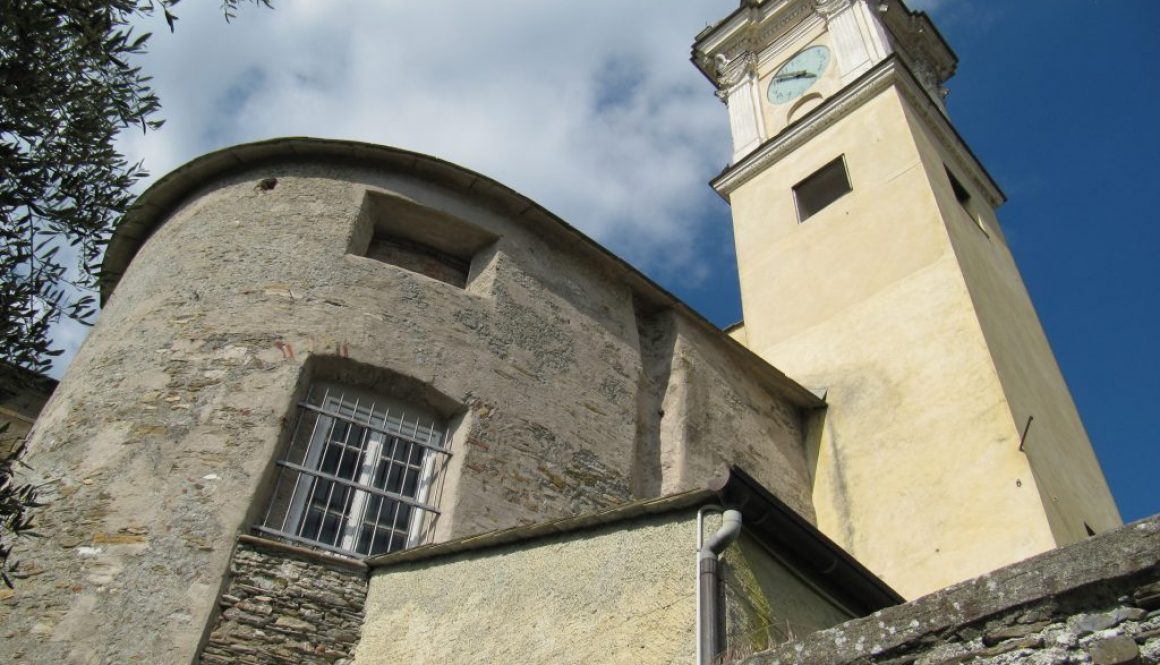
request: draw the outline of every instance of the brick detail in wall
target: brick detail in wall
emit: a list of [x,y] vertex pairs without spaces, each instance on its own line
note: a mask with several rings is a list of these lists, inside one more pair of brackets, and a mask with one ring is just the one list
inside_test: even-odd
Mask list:
[[857,619],[741,660],[739,665],[987,665],[1090,663],[1094,665],[1160,665],[1160,515],[1116,530],[1078,544],[1044,554],[861,619]]
[[203,665],[350,665],[360,635],[367,587],[367,572],[360,563],[352,561],[348,564],[336,558],[274,544],[267,545],[245,537],[237,546],[230,564],[230,579],[220,599],[220,612],[198,662]]

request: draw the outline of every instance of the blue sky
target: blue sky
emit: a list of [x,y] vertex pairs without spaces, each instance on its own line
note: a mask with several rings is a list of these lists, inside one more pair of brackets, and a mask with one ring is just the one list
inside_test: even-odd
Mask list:
[[1160,306],[1160,226],[1154,202],[1160,191],[1158,107],[1160,100],[1160,4],[1150,0],[1125,0],[1118,2],[1023,0],[1017,3],[941,3],[931,13],[961,57],[959,73],[952,82],[952,114],[958,128],[1009,196],[999,214],[1010,244],[1126,521],[1160,512],[1160,496],[1155,483],[1160,447],[1153,419],[1160,396]]
[[[275,12],[247,9],[226,26],[214,2],[181,3],[177,33],[171,35],[158,19],[142,27],[155,32],[151,53],[139,63],[154,77],[168,123],[158,133],[123,135],[120,147],[158,176],[213,148],[277,136],[306,135],[354,139],[393,145],[439,156],[489,175],[536,200],[630,261],[721,326],[740,318],[728,208],[707,185],[729,158],[728,117],[709,85],[687,60],[693,35],[737,6],[736,0],[589,0],[583,3],[506,0],[489,3],[449,3],[277,0]],[[959,73],[949,82],[951,119],[1010,198],[998,215],[1126,520],[1160,512],[1160,495],[1150,485],[1160,457],[1151,414],[1160,397],[1158,253],[1160,232],[1151,202],[1160,191],[1160,135],[1155,126],[1160,90],[1160,4],[1154,0],[1017,0],[915,0],[909,5],[927,10],[960,58]],[[72,350],[80,343],[84,331],[62,327],[58,339]]]

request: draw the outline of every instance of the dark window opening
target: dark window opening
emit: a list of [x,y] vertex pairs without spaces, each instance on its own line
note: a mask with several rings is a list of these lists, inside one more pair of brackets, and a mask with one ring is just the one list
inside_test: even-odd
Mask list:
[[948,167],[944,165],[944,169],[956,199],[963,210],[975,223],[985,236],[989,237],[990,235],[985,228],[982,216],[974,209],[976,205],[972,203],[972,197],[970,193],[967,189]]
[[1085,522],[1084,521],[1084,526],[1086,533],[1088,537],[1096,536],[1096,532]]
[[461,288],[465,287],[471,260],[455,257],[419,243],[405,239],[375,232],[367,249],[366,256]]
[[957,201],[965,208],[969,209],[969,203],[971,199],[970,193],[966,189],[948,168],[944,167]]
[[839,156],[793,187],[793,191],[798,213],[799,221],[804,221],[852,190],[843,156]]
[[347,252],[369,258],[464,289],[470,280],[473,260],[484,248],[498,241],[498,236],[474,224],[447,213],[389,193],[367,192],[350,240]]

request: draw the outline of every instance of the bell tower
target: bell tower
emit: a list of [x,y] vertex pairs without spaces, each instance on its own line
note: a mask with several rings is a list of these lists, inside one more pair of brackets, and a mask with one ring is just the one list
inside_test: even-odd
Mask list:
[[732,163],[711,183],[732,207],[744,321],[731,332],[739,341],[804,385],[825,391],[829,406],[810,442],[814,501],[820,528],[903,594],[911,598],[1120,524],[1118,511],[995,216],[1005,197],[946,115],[944,82],[956,71],[957,59],[928,17],[897,0],[745,0],[735,12],[697,36],[692,57],[727,106],[733,137]]

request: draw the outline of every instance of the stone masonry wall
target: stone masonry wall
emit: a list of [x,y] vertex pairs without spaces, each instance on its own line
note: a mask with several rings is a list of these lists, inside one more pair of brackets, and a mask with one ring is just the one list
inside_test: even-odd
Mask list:
[[1155,665],[1160,662],[1160,515],[1059,550],[1055,550],[896,607],[825,630],[740,661],[741,665],[838,664],[877,665],[982,665],[1091,663],[1095,665]]
[[198,661],[202,665],[350,665],[360,635],[367,585],[367,570],[360,562],[343,560],[331,556],[308,553],[296,548],[274,546],[244,537],[235,551],[230,568],[230,581],[220,600],[220,614]]
[[[747,453],[740,462],[770,460],[752,472],[776,493],[806,485],[807,470],[797,455],[803,407],[818,407],[816,400],[722,336],[704,333],[673,358],[704,358],[691,372],[671,373],[669,384],[691,376],[696,385],[655,386],[659,395],[707,395],[752,418],[701,417],[696,408],[669,409],[656,397],[642,400],[641,334],[635,321],[641,298],[686,320],[692,318],[653,287],[525,199],[458,167],[381,147],[360,146],[366,160],[309,159],[324,141],[286,139],[208,156],[164,178],[143,198],[152,221],[143,228],[125,225],[116,236],[145,238],[30,436],[21,468],[47,505],[35,517],[41,538],[22,540],[14,554],[28,565],[14,595],[0,603],[0,650],[44,663],[192,662],[216,610],[215,600],[237,539],[263,513],[275,464],[296,418],[295,404],[312,380],[331,380],[410,403],[409,396],[447,420],[452,455],[438,472],[431,500],[441,510],[432,538],[443,540],[605,508],[633,499],[645,433],[656,460],[670,430],[685,438],[687,451],[736,446]],[[426,220],[448,218],[496,239],[473,255],[463,289],[357,253],[352,239],[367,232],[368,200],[390,199],[415,215],[397,221],[417,232]],[[676,458],[669,467],[654,463],[636,491],[654,492],[675,476],[683,487],[703,485],[718,469]],[[216,159],[231,168],[194,177],[189,173]],[[787,499],[809,516],[808,495],[789,490]],[[710,367],[720,355],[731,358],[730,369],[717,372]],[[243,170],[233,169],[256,149],[260,158]],[[653,404],[651,421],[640,419],[641,403]]]

